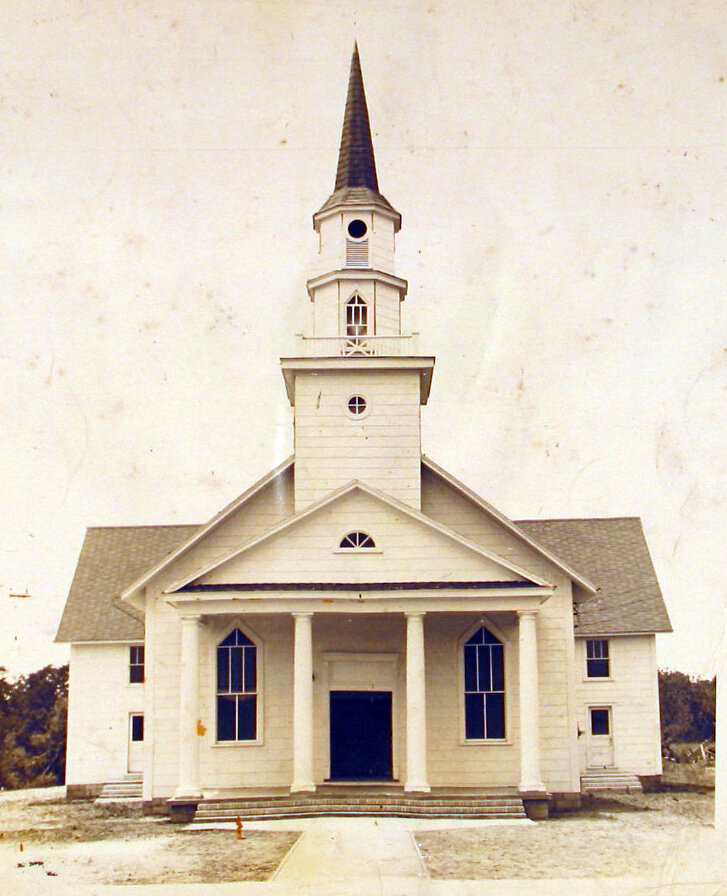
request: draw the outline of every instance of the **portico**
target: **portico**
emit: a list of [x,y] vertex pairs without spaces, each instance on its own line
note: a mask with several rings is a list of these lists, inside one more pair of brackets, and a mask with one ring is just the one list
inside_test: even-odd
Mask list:
[[[331,759],[332,740],[331,695],[387,695],[390,722],[391,782],[413,794],[430,792],[432,784],[428,769],[428,733],[436,729],[435,718],[427,720],[428,713],[438,714],[439,706],[427,693],[427,680],[438,677],[443,649],[457,662],[456,678],[464,674],[459,659],[461,644],[443,644],[434,620],[446,620],[449,629],[466,633],[481,621],[499,632],[498,619],[507,619],[517,635],[505,641],[507,732],[496,744],[518,754],[519,777],[501,782],[529,793],[545,791],[540,772],[538,702],[537,621],[541,606],[550,597],[551,589],[537,585],[522,587],[436,589],[403,597],[398,589],[370,592],[362,582],[359,592],[334,592],[335,598],[313,592],[288,596],[259,593],[210,590],[198,585],[167,596],[181,618],[179,782],[174,799],[199,800],[210,785],[201,776],[200,749],[214,749],[214,742],[199,733],[215,727],[201,707],[210,705],[209,695],[200,701],[203,684],[197,672],[201,652],[209,650],[221,623],[228,618],[234,600],[234,624],[254,632],[256,618],[262,612],[286,617],[292,643],[292,776],[287,783],[291,793],[311,793],[327,781],[337,780]],[[337,645],[334,633],[338,630],[359,631],[363,649],[352,650],[350,634]],[[370,650],[382,631],[395,632],[381,650]],[[254,782],[241,780],[238,787],[247,788]],[[456,689],[462,703],[464,683]],[[251,749],[242,740],[236,749]],[[368,775],[361,775],[360,784],[366,785]],[[518,726],[513,724],[517,706]]]

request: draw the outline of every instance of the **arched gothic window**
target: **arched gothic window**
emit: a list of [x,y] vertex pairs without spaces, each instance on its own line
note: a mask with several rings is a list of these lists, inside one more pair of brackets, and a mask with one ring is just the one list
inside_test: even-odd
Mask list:
[[238,629],[234,629],[217,647],[217,741],[248,741],[256,739],[257,695],[257,649],[253,642]]
[[505,737],[505,693],[503,644],[483,625],[464,643],[464,691],[465,713],[465,735],[467,739],[501,739]]
[[347,534],[341,541],[340,548],[352,549],[369,548],[375,548],[375,543],[371,536],[363,532],[358,531]]
[[355,295],[346,303],[346,335],[349,337],[365,337],[368,333],[368,308],[366,303],[359,295]]

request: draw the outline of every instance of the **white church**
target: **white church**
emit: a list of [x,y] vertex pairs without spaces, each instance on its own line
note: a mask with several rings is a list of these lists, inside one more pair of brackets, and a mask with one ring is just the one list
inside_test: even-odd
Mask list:
[[379,191],[358,52],[354,49],[334,191],[312,218],[319,240],[318,275],[306,283],[314,320],[312,333],[301,338],[296,356],[280,359],[286,394],[294,412],[294,454],[203,525],[89,528],[56,639],[71,643],[66,791],[70,797],[93,797],[102,792],[140,795],[148,811],[169,811],[174,818],[336,813],[522,815],[543,819],[550,810],[578,806],[582,790],[606,785],[635,787],[661,773],[655,634],[671,628],[638,518],[513,521],[421,453],[420,414],[429,397],[435,358],[416,353],[413,337],[402,331],[401,309],[408,283],[394,272],[395,239],[402,217]]

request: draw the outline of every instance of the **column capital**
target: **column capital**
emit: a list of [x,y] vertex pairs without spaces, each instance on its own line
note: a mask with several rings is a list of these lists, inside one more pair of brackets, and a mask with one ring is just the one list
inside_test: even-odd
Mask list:
[[536,609],[529,608],[527,609],[519,609],[516,611],[519,618],[527,617],[528,618],[536,618],[539,614],[540,610],[536,608]]
[[180,615],[179,619],[182,624],[188,624],[193,623],[199,625],[204,624],[203,616],[198,614],[196,615],[190,615]]
[[314,614],[312,611],[293,611],[290,615],[294,618],[312,618]]
[[426,614],[426,610],[412,610],[410,611],[405,611],[404,615],[408,618],[423,618]]

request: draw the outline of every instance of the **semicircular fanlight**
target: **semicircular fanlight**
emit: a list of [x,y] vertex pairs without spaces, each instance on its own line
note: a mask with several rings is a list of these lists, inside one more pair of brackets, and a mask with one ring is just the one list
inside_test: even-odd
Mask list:
[[340,548],[356,549],[359,548],[375,548],[375,543],[371,536],[366,533],[360,531],[356,531],[347,534],[340,542]]

